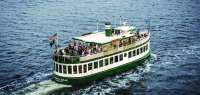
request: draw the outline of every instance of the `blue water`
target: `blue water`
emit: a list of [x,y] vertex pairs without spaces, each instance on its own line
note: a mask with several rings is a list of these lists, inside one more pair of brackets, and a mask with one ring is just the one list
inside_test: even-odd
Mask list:
[[[83,1],[77,0],[0,0],[0,64],[0,95],[14,94],[21,95],[25,94],[30,95],[34,95],[47,94],[51,95],[78,94],[94,94],[98,95],[111,94],[122,94],[126,95],[131,94],[148,94],[152,95],[161,94],[186,94],[184,95],[200,94],[200,43],[200,1],[198,0],[133,0],[100,0],[102,1],[92,0]],[[96,30],[96,20],[99,20],[99,31],[104,31],[104,21],[110,21],[113,27],[119,25],[119,16],[122,16],[122,21],[140,28],[144,29],[148,27],[144,20],[150,19],[151,23],[151,57],[144,62],[142,66],[139,66],[128,71],[112,76],[106,78],[99,81],[77,87],[73,87],[69,85],[63,85],[57,84],[51,81],[53,68],[53,64],[52,55],[54,48],[50,48],[48,38],[55,33],[58,32],[60,46],[64,46],[72,42],[71,37]]]

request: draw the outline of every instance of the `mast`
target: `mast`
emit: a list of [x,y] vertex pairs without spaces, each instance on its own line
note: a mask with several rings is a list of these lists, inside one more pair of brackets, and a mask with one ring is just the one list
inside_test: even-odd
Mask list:
[[57,46],[56,44],[57,48],[56,46],[57,52],[59,51],[58,40],[58,30],[57,32],[57,40],[56,38],[57,42]]
[[150,31],[150,18],[148,21],[148,35]]
[[120,15],[120,27],[121,25],[122,21],[121,23],[122,19]]
[[98,19],[97,21],[97,33],[98,31]]

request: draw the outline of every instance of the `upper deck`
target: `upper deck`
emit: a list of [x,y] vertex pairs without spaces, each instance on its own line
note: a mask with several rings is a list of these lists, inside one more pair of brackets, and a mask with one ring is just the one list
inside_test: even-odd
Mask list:
[[112,55],[121,52],[126,51],[130,49],[136,48],[136,47],[145,43],[150,40],[149,34],[149,30],[145,31],[138,30],[133,26],[126,26],[126,23],[124,23],[124,25],[111,29],[110,24],[110,22],[106,22],[105,25],[105,31],[99,32],[97,32],[97,31],[84,34],[81,35],[73,38],[74,42],[68,45],[67,47],[58,49],[54,52],[54,57],[53,57],[55,62],[66,64],[77,64],[92,60],[106,56]]
[[[65,64],[78,64],[87,61],[106,56],[131,49],[141,45],[149,41],[150,37],[148,33],[148,31],[140,31],[140,39],[134,34],[136,33],[126,33],[118,35],[114,34],[113,37],[110,38],[110,40],[104,40],[101,38],[95,38],[97,39],[102,39],[102,41],[100,40],[98,43],[93,41],[90,41],[91,39],[83,40],[81,44],[80,39],[78,41],[84,48],[84,50],[81,50],[82,51],[80,54],[80,50],[79,51],[78,45],[74,46],[73,45],[75,43],[71,44],[71,48],[73,46],[73,50],[68,49],[69,47],[69,46],[65,48],[60,48],[58,53],[55,50],[54,55],[54,61],[57,62]],[[97,33],[91,34],[83,37],[90,37],[92,38],[92,36],[100,34],[105,34],[101,32]],[[61,54],[62,50],[65,50],[66,48],[70,51],[69,52],[64,54]],[[146,36],[145,37],[141,35],[145,35],[146,33]],[[99,49],[100,47],[100,51]]]

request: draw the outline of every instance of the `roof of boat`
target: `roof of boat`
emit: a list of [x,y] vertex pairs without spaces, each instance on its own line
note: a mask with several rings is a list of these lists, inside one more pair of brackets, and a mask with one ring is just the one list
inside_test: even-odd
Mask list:
[[116,28],[113,29],[116,30],[120,30],[124,33],[122,33],[118,35],[114,34],[113,36],[108,36],[110,37],[105,36],[105,31],[99,32],[95,31],[95,32],[88,33],[88,34],[77,37],[74,37],[73,39],[82,41],[88,43],[95,43],[102,44],[111,42],[113,40],[119,39],[124,37],[128,38],[126,37],[131,37],[135,35],[133,34],[136,34],[131,32],[135,32],[136,28],[133,26],[120,26]]

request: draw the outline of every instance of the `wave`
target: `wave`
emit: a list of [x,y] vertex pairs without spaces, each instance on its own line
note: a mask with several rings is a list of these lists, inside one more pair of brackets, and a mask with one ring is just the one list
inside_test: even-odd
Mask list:
[[46,80],[44,81],[43,81],[39,83],[30,85],[27,87],[21,89],[17,91],[12,93],[14,95],[19,95],[23,94],[28,95],[45,95],[60,89],[72,87],[73,86],[67,85],[58,84],[54,82],[51,80]]

